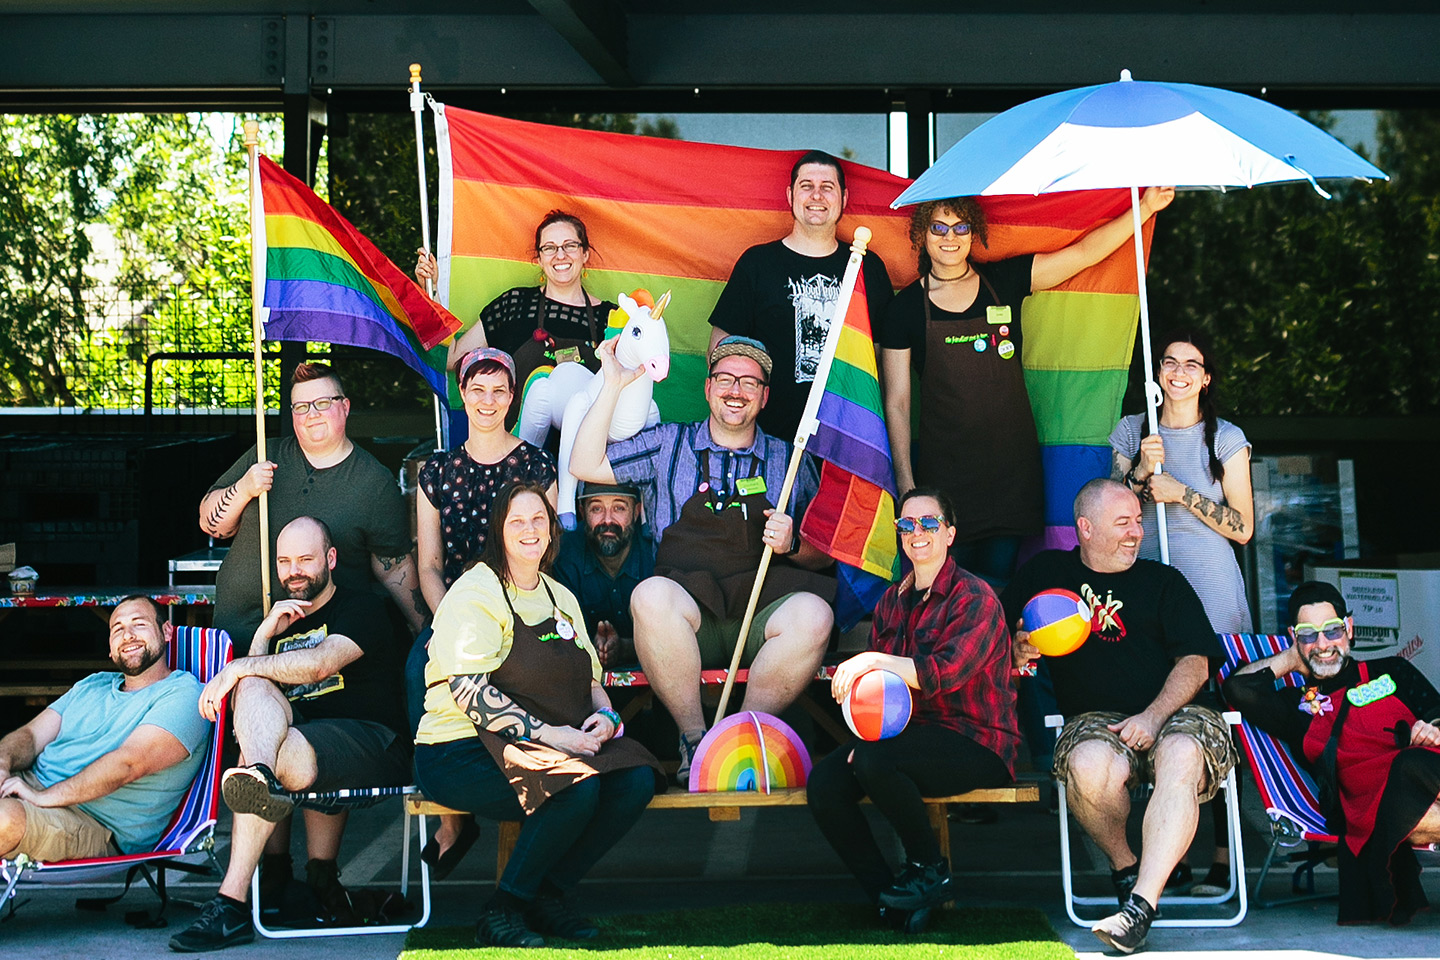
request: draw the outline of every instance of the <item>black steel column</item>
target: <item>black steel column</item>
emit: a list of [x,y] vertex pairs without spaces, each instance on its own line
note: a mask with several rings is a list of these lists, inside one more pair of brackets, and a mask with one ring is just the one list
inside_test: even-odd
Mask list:
[[913,179],[918,177],[931,165],[931,143],[933,126],[932,93],[928,90],[906,90],[903,96],[903,105],[906,115],[908,176]]

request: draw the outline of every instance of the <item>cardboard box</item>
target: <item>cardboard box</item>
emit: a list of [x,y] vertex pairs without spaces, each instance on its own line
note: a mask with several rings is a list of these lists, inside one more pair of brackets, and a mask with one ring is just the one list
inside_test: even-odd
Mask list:
[[1440,681],[1440,554],[1416,554],[1347,563],[1343,565],[1307,566],[1306,576],[1336,585],[1350,608],[1355,624],[1354,653],[1361,659],[1397,655],[1410,659],[1432,682]]
[[16,543],[7,543],[5,544],[0,544],[0,573],[7,573],[16,567]]

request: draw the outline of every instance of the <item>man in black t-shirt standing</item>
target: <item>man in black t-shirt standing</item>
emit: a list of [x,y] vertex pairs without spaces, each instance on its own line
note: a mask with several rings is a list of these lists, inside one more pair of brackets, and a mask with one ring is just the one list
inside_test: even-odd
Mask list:
[[[300,517],[287,524],[276,539],[277,578],[289,597],[275,603],[255,634],[247,655],[226,665],[201,692],[200,712],[213,721],[224,697],[231,692],[234,726],[243,765],[225,771],[221,793],[234,815],[229,864],[217,895],[193,925],[170,940],[172,949],[194,953],[251,941],[255,937],[246,900],[252,875],[264,856],[262,892],[290,882],[289,819],[294,807],[289,792],[403,785],[410,780],[411,751],[402,699],[403,658],[381,600],[369,592],[337,587],[331,577],[338,558],[326,524],[312,517]],[[306,809],[307,880],[327,913],[346,902],[335,862],[347,816]]]
[[[763,342],[774,363],[769,401],[760,415],[759,426],[769,435],[786,441],[795,437],[822,350],[850,252],[837,238],[837,225],[849,197],[840,161],[823,151],[811,150],[800,157],[792,169],[786,194],[794,220],[790,233],[782,239],[748,248],[738,259],[709,319],[713,327],[708,354],[727,335],[745,336]],[[872,252],[867,252],[862,267],[872,323],[880,322],[894,291],[882,260]]]
[[[1224,657],[1197,594],[1177,569],[1138,557],[1142,531],[1139,499],[1121,484],[1098,478],[1081,488],[1074,505],[1077,551],[1043,551],[1023,566],[1001,596],[1007,619],[1015,629],[1013,656],[1017,670],[1040,656],[1021,617],[1025,604],[1042,589],[1065,588],[1079,595],[1089,608],[1092,634],[1078,651],[1048,660],[1056,697],[1067,721],[1055,746],[1055,775],[1064,785],[1077,820],[1109,859],[1121,911],[1096,923],[1091,930],[1108,946],[1128,954],[1144,944],[1166,881],[1194,838],[1199,804],[1212,799],[1236,760],[1227,725],[1201,692]],[[1145,815],[1141,856],[1136,858],[1126,837],[1131,788],[1148,779],[1156,786]]]

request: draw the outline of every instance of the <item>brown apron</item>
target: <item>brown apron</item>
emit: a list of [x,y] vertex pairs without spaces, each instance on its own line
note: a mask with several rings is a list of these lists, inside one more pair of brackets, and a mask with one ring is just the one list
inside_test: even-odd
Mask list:
[[[763,491],[726,497],[711,487],[709,450],[700,451],[696,491],[684,502],[678,519],[666,528],[657,549],[654,573],[679,583],[702,608],[720,620],[742,620],[764,548],[765,511],[773,508]],[[799,591],[813,592],[829,602],[834,602],[835,579],[798,567],[778,555],[771,562],[756,611],[788,593]],[[756,458],[753,469],[760,472],[762,464]]]
[[[580,362],[593,372],[600,371],[600,365],[594,351],[604,330],[597,331],[596,319],[589,293],[585,294],[585,305],[590,337],[589,341],[556,337],[544,327],[549,302],[542,287],[534,288],[539,301],[536,306],[536,328],[532,337],[524,342],[513,354],[517,377],[515,387],[518,399],[522,396],[528,378],[539,367],[572,360]],[[520,403],[513,403],[506,419],[506,428],[513,428],[518,419]]]
[[[918,485],[938,487],[950,497],[956,512],[957,543],[990,536],[1038,533],[1042,526],[1044,489],[1038,438],[1021,365],[1021,335],[1018,313],[1006,324],[993,324],[987,316],[959,319],[933,318],[927,287],[922,278],[921,289],[926,331],[925,365],[920,378],[920,414],[914,475]],[[993,304],[999,306],[998,294],[983,273],[979,277]]]
[[[556,607],[552,591],[541,579],[555,612],[551,617],[534,626],[525,624],[514,610],[507,587],[502,588],[514,622],[512,646],[503,663],[489,674],[489,682],[531,715],[549,724],[574,726],[577,730],[593,712],[591,696],[592,672],[590,656],[575,642],[574,624]],[[483,729],[477,734],[510,783],[527,815],[535,812],[547,798],[584,779],[599,774],[641,766],[652,766],[663,789],[663,772],[656,760],[644,746],[627,737],[608,739],[595,757],[574,756],[536,741],[514,742]]]

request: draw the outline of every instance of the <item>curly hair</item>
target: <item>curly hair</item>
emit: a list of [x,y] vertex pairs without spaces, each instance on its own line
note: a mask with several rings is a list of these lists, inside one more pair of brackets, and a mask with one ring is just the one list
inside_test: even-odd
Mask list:
[[932,266],[926,247],[926,238],[936,213],[948,212],[971,226],[972,235],[983,246],[988,246],[988,234],[985,214],[977,201],[968,196],[928,201],[913,207],[909,231],[911,243],[917,254],[919,273],[923,276],[929,274]]

